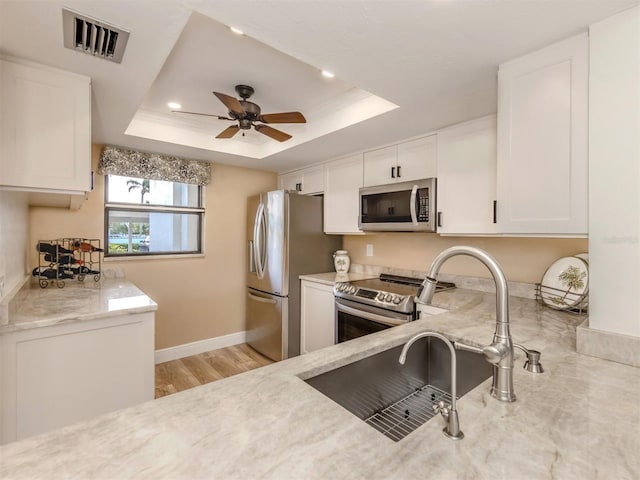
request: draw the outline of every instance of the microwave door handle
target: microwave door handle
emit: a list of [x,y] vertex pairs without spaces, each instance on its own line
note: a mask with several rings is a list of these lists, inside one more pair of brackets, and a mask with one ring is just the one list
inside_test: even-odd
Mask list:
[[337,303],[336,304],[336,309],[341,312],[345,313],[362,318],[379,323],[392,326],[403,325],[407,323],[406,321],[396,319],[384,316],[369,312],[367,312],[354,308]]
[[416,200],[418,188],[418,185],[414,185],[411,192],[410,203],[410,210],[412,222],[413,226],[418,226],[417,214],[416,213]]

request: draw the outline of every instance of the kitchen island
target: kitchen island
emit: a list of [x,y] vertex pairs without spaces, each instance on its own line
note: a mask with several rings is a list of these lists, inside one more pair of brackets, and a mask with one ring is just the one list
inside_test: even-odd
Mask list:
[[63,289],[51,284],[48,288],[41,288],[34,282],[27,283],[7,303],[7,323],[0,326],[0,444],[18,440],[140,403],[154,398],[154,330],[156,303],[130,282],[123,278],[104,279],[96,282],[88,278],[84,282],[68,281]]
[[500,403],[489,395],[490,380],[485,381],[457,402],[464,439],[455,442],[442,435],[443,419],[434,418],[396,444],[305,383],[305,379],[404,342],[415,333],[430,330],[480,346],[491,341],[495,324],[495,294],[458,289],[435,294],[433,304],[451,311],[420,320],[242,374],[1,447],[1,478],[86,478],[347,479],[459,478],[486,479],[634,479],[640,477],[640,369],[575,353],[575,327],[585,318],[551,310],[529,299],[510,297],[511,327],[513,341],[541,351],[545,373],[537,376],[522,369],[523,355],[517,350],[514,377],[516,403]]

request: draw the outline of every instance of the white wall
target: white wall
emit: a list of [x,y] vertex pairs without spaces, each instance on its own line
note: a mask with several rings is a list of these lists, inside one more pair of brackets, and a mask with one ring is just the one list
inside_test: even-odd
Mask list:
[[26,193],[0,190],[0,285],[4,276],[4,288],[0,288],[0,300],[22,281],[28,269],[27,262],[28,237],[29,213]]
[[640,337],[640,97],[640,8],[637,7],[590,26],[590,129],[589,133],[590,169],[589,219],[590,223],[589,248],[590,259],[589,324],[591,328]]

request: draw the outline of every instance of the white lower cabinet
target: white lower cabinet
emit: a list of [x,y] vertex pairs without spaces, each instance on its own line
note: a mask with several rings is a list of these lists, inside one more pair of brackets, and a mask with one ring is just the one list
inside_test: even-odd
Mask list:
[[335,322],[333,286],[305,280],[301,280],[301,354],[308,353],[335,344]]
[[5,443],[45,432],[102,414],[154,399],[154,312],[135,314],[13,332],[0,336],[1,411],[2,415],[0,443]]
[[359,205],[359,190],[363,185],[363,154],[358,154],[333,162],[327,163],[325,173],[324,212],[324,232],[330,234],[344,234],[363,233],[358,227]]

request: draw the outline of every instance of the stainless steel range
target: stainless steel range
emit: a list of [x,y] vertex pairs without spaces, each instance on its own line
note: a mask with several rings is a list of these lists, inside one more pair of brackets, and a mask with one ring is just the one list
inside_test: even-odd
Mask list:
[[[417,319],[416,308],[414,300],[423,279],[383,274],[378,278],[354,281],[346,283],[337,283],[334,288],[336,320],[336,342],[339,343],[388,328],[406,323]],[[446,282],[438,282],[437,291],[455,288],[455,284]]]

